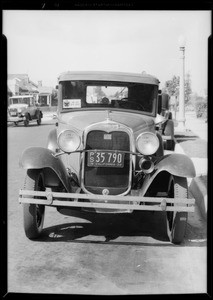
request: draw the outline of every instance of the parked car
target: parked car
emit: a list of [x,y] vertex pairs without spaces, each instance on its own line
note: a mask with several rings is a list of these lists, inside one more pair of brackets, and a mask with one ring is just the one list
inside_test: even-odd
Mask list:
[[162,93],[159,89],[158,96],[158,103],[159,101],[158,108],[158,112],[161,117],[161,122],[158,123],[156,127],[160,132],[162,136],[164,143],[164,149],[169,150],[174,150],[175,146],[174,127],[174,122],[172,118],[172,113],[169,108],[169,106],[170,98],[168,94],[164,93]]
[[[133,213],[144,211],[160,211],[165,215],[169,240],[173,243],[181,243],[184,237],[187,221],[188,212],[194,211],[194,199],[188,199],[187,177],[195,177],[195,170],[191,159],[185,155],[176,153],[164,149],[164,143],[156,116],[160,114],[162,109],[158,94],[159,79],[147,74],[139,74],[108,72],[67,72],[60,75],[58,85],[58,105],[56,126],[49,134],[47,141],[47,148],[39,147],[32,147],[25,150],[21,157],[20,164],[27,171],[24,187],[19,193],[19,202],[23,204],[24,216],[24,228],[26,236],[30,239],[38,238],[42,231],[44,219],[45,206],[53,206],[62,214],[87,218],[98,214]],[[165,116],[160,115],[163,121]]]
[[23,122],[25,126],[28,126],[30,121],[36,120],[36,121],[39,126],[41,124],[41,120],[43,116],[42,112],[40,109],[33,96],[27,95],[23,95],[19,96],[14,96],[9,98],[9,102],[10,104],[8,108],[8,120],[7,120],[10,124],[11,122],[18,126],[18,122]]

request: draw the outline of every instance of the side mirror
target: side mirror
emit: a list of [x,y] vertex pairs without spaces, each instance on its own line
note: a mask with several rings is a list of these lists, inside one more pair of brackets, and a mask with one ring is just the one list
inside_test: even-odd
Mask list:
[[55,88],[56,89],[58,90],[58,85],[56,85]]

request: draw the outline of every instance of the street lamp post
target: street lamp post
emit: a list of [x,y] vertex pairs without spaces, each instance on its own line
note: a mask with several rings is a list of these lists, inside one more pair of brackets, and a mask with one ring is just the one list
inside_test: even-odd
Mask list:
[[181,60],[180,76],[179,93],[179,111],[178,126],[179,130],[184,131],[185,131],[185,38],[182,36],[180,36],[179,41],[179,47],[181,54],[180,58]]

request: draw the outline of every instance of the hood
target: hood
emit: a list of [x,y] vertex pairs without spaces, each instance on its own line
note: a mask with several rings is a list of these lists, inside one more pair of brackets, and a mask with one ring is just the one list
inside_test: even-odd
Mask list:
[[60,122],[64,123],[73,127],[83,132],[86,127],[96,123],[102,122],[107,120],[119,123],[131,128],[135,135],[136,133],[143,131],[150,131],[154,132],[154,118],[150,116],[129,112],[117,111],[109,110],[111,111],[106,110],[102,111],[98,110],[94,111],[83,110],[85,111],[76,111],[65,113],[60,114]]
[[9,107],[9,109],[15,109],[13,108],[20,109],[27,108],[28,106],[28,104],[21,103],[19,104],[11,104]]

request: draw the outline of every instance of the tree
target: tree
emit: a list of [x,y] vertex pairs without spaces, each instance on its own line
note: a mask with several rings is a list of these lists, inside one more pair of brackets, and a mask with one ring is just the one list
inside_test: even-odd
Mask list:
[[[174,75],[171,80],[166,81],[165,83],[165,87],[163,88],[164,92],[168,93],[170,97],[172,96],[179,97],[179,87],[180,77],[175,75]],[[191,78],[190,73],[188,73],[186,74],[185,83],[185,103],[188,103],[190,99],[190,96],[192,92],[191,85]]]
[[179,76],[176,76],[174,75],[171,80],[166,81],[165,83],[165,87],[164,91],[168,93],[170,97],[173,96],[174,96],[178,97],[179,95],[179,78],[180,80]]
[[53,106],[57,106],[58,102],[58,93],[56,89],[53,89],[52,92],[52,101],[51,105]]
[[185,103],[188,103],[190,100],[190,95],[192,94],[191,83],[191,78],[190,73],[188,73],[186,74],[185,83]]

